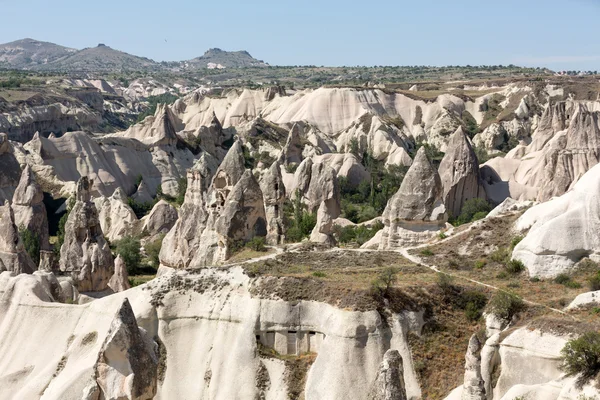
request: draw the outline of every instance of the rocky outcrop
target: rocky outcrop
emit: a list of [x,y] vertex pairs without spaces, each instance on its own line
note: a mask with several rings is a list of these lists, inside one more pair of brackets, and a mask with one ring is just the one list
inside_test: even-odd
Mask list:
[[[529,230],[526,236],[514,249],[512,257],[523,262],[529,271],[529,275],[541,278],[550,278],[562,273],[567,273],[573,270],[577,262],[583,258],[600,254],[600,239],[596,233],[600,228],[600,205],[598,199],[600,195],[600,166],[597,165],[585,174],[577,183],[572,190],[562,196],[530,208],[519,219],[516,224],[516,230],[523,232]],[[560,235],[555,234],[560,231]]]
[[23,170],[19,184],[14,193],[12,206],[15,218],[15,223],[17,227],[26,229],[32,233],[38,239],[41,250],[50,250],[49,240],[48,221],[45,206],[43,202],[43,190],[37,182],[34,174],[30,166],[27,164]]
[[124,260],[119,254],[115,260],[114,273],[110,279],[108,283],[108,287],[114,292],[121,292],[127,290],[131,288],[128,275],[126,266]]
[[285,230],[283,218],[284,214],[283,208],[286,197],[286,193],[284,184],[281,173],[281,166],[278,162],[274,162],[260,180],[260,187],[263,194],[267,232],[266,238],[268,243],[274,245],[282,244],[285,238]]
[[428,159],[425,152],[425,148],[421,147],[418,152],[398,191],[389,201],[383,213],[383,219],[384,227],[380,249],[390,249],[419,244],[429,239],[438,231],[444,227],[447,220],[446,210],[443,201],[443,186],[439,175]]
[[407,398],[403,374],[403,365],[402,358],[397,350],[388,350],[385,354],[376,378],[374,386],[369,396],[369,400],[406,400]]
[[134,138],[147,145],[152,146],[175,146],[179,140],[176,131],[176,118],[173,114],[168,106],[160,103],[157,107],[154,115],[146,118],[144,121],[131,127],[125,132],[121,136],[130,138]]
[[138,220],[134,212],[127,203],[127,197],[121,188],[117,188],[111,197],[101,197],[94,199],[95,206],[98,211],[100,224],[103,234],[112,242],[117,241],[125,237],[133,234],[137,226]]
[[481,359],[480,354],[481,348],[481,344],[476,334],[470,338],[467,352],[465,358],[465,371],[464,382],[461,400],[486,400],[484,384],[481,373]]
[[18,229],[15,223],[15,219],[12,208],[7,200],[3,206],[0,206],[0,272],[7,271],[13,272],[17,274],[34,272],[37,268],[29,255],[26,251],[20,237]]
[[154,206],[148,215],[143,218],[143,227],[142,231],[146,234],[152,236],[159,234],[166,234],[175,224],[178,218],[177,210],[171,205],[163,200],[159,200]]
[[441,162],[438,170],[443,186],[443,199],[447,212],[457,218],[460,214],[463,206],[466,201],[473,198],[485,197],[485,193],[479,173],[479,166],[477,158],[467,136],[461,126],[449,139],[446,152]]
[[75,203],[69,214],[65,227],[65,233],[64,242],[60,251],[60,270],[71,274],[77,288],[81,292],[102,291],[108,289],[108,283],[114,272],[114,261],[108,244],[104,238],[99,219],[98,212],[94,204],[90,199],[90,191],[92,183],[85,176],[78,181],[75,196]]
[[265,237],[267,233],[267,226],[262,191],[251,170],[246,170],[239,180],[224,199],[224,205],[211,210],[207,221],[206,228],[202,235],[197,253],[192,262],[192,266],[201,266],[221,264],[231,256],[234,248],[240,243],[244,243],[257,236]]
[[302,162],[303,158],[303,147],[301,135],[302,133],[302,127],[299,123],[295,123],[290,130],[285,144],[282,150],[281,160],[284,165],[294,164],[298,164]]
[[146,337],[146,333],[139,328],[129,301],[126,297],[110,326],[107,336],[104,340],[94,369],[96,382],[102,394],[101,398],[110,399],[148,400],[155,397],[157,389],[157,379],[158,355],[155,348],[156,344]]
[[8,139],[8,135],[4,133],[0,133],[0,204],[3,204],[6,200],[11,201],[15,190],[20,180],[21,172],[21,168],[18,161],[13,153],[11,144]]

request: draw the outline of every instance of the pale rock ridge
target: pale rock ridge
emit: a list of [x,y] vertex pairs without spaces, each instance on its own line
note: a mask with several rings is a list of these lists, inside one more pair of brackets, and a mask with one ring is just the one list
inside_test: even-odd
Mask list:
[[107,289],[109,281],[114,272],[114,260],[107,242],[104,237],[100,224],[98,212],[94,204],[90,199],[90,192],[92,184],[87,177],[83,177],[78,181],[75,196],[75,203],[69,214],[65,227],[65,235],[64,242],[61,248],[60,269],[71,274],[77,288],[80,292],[97,291],[102,291]]
[[6,201],[4,206],[0,206],[0,272],[7,271],[13,272],[17,274],[25,273],[30,274],[37,270],[37,266],[33,262],[30,256],[25,250],[18,231],[18,227],[15,224],[15,218],[10,204]]
[[137,226],[138,220],[134,212],[127,203],[127,197],[121,188],[117,188],[111,197],[101,197],[94,199],[95,206],[98,211],[99,222],[103,233],[111,242],[120,240],[126,236],[133,234]]
[[302,133],[302,128],[300,124],[295,123],[290,130],[285,144],[282,150],[281,160],[285,166],[294,163],[298,164],[302,162],[303,158],[303,147],[301,135]]
[[176,118],[168,106],[164,104],[159,104],[156,109],[154,116],[147,117],[144,121],[131,127],[120,136],[136,139],[145,144],[151,146],[173,146],[177,144],[178,138],[176,131]]
[[45,206],[43,202],[43,193],[42,189],[38,183],[30,166],[27,164],[23,170],[19,184],[14,193],[12,206],[15,218],[15,223],[18,228],[22,227],[33,233],[39,239],[40,250],[50,250],[49,240],[48,221]]
[[274,245],[282,244],[285,238],[285,228],[283,218],[283,208],[286,197],[286,193],[281,171],[281,166],[279,162],[274,162],[267,171],[261,178],[260,183],[260,187],[263,195],[267,230],[267,234],[266,239],[269,244]]
[[115,269],[114,273],[110,279],[108,283],[108,287],[114,292],[121,292],[130,289],[131,287],[129,283],[127,269],[124,260],[119,254],[115,260]]
[[179,211],[179,217],[174,226],[164,238],[159,258],[163,265],[173,268],[187,268],[198,250],[200,238],[205,227],[208,214],[206,207],[208,202],[208,192],[215,173],[218,168],[218,161],[206,151],[187,173],[187,188],[184,201]]
[[315,163],[322,163],[327,165],[335,171],[338,178],[345,177],[351,185],[357,185],[364,181],[371,181],[371,176],[369,172],[355,155],[350,153],[328,153],[326,154],[312,157]]
[[529,230],[526,236],[514,249],[512,257],[523,262],[529,271],[530,276],[536,276],[540,278],[550,278],[562,273],[571,272],[577,262],[584,257],[600,253],[600,238],[594,233],[600,231],[600,207],[598,200],[600,193],[600,164],[588,171],[575,185],[571,191],[559,197],[533,207],[528,210],[517,220],[515,228],[519,231]]
[[470,199],[475,198],[485,198],[485,191],[483,187],[479,173],[479,166],[477,158],[467,136],[460,126],[455,133],[449,139],[446,152],[440,164],[438,171],[442,182],[443,188],[444,203],[447,211],[456,217],[459,215],[465,202]]
[[536,131],[532,137],[532,142],[529,151],[532,152],[541,150],[545,145],[555,134],[568,128],[573,110],[572,110],[574,103],[561,101],[550,104],[548,106],[544,111],[540,120]]
[[138,186],[135,193],[131,196],[135,201],[141,204],[148,203],[153,201],[153,196],[151,193],[150,189],[146,183],[143,179],[142,180]]
[[372,390],[369,396],[369,400],[407,400],[405,385],[404,380],[403,362],[402,358],[397,350],[389,350],[385,353]]
[[439,175],[430,162],[422,146],[418,152],[398,191],[389,201],[383,213],[383,219],[384,227],[380,249],[391,249],[421,243],[429,239],[438,231],[444,227],[447,220],[446,210],[443,201],[443,186]]
[[143,223],[142,231],[151,236],[168,233],[175,224],[178,218],[178,212],[174,207],[164,200],[159,200],[153,207],[149,214],[142,219]]
[[464,382],[461,400],[486,400],[486,394],[481,372],[481,359],[480,352],[482,346],[476,334],[475,334],[470,338],[467,352],[465,358],[465,371]]
[[121,308],[117,312],[111,324],[107,335],[102,345],[94,370],[96,382],[102,393],[101,398],[106,399],[149,400],[156,396],[157,386],[157,374],[158,358],[156,352],[156,344],[147,338],[145,333],[138,326],[135,315],[127,298],[124,298]]

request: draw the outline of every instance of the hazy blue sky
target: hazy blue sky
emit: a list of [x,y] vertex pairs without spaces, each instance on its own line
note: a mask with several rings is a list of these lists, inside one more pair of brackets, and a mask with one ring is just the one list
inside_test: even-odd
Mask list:
[[600,0],[500,0],[412,1],[390,0],[377,1],[307,0],[220,0],[204,1],[106,0],[102,1],[48,0],[10,1],[0,0],[0,43],[28,37],[77,48],[92,47],[101,42],[120,50],[158,60],[181,60],[196,57],[212,46],[228,50],[246,49],[255,57],[275,65],[448,65],[513,64],[533,66],[547,66],[553,69],[600,69]]

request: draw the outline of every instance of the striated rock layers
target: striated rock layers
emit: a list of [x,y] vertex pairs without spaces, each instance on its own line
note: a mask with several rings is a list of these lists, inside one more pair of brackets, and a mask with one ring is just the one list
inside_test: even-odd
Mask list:
[[30,274],[37,269],[30,256],[26,252],[20,237],[15,221],[13,211],[7,200],[3,206],[0,206],[0,272],[5,271],[13,272],[17,274],[26,273]]
[[71,274],[77,288],[80,292],[101,291],[108,289],[108,282],[114,272],[114,261],[109,247],[104,237],[100,224],[98,212],[94,204],[90,199],[90,191],[92,183],[87,177],[83,177],[78,181],[75,196],[76,201],[69,215],[65,227],[65,235],[64,242],[61,248],[60,269]]
[[443,199],[447,212],[456,217],[460,214],[463,206],[466,201],[473,198],[485,197],[485,193],[479,173],[479,166],[477,158],[467,136],[461,126],[449,139],[446,152],[440,164],[438,171],[443,187]]
[[443,201],[443,186],[439,175],[428,159],[423,146],[418,152],[398,191],[389,201],[384,211],[383,216],[384,227],[380,249],[390,249],[420,244],[429,239],[438,231],[445,226],[447,219],[446,210]]
[[39,239],[40,250],[50,250],[49,240],[48,221],[45,206],[43,202],[43,192],[34,175],[29,165],[25,165],[19,184],[14,193],[12,206],[17,227],[27,229]]

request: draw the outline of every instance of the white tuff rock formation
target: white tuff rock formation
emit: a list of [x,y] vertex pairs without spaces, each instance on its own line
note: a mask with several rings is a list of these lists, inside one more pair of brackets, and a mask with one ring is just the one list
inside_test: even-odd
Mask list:
[[479,173],[479,166],[477,158],[467,136],[461,126],[449,139],[446,152],[440,164],[438,171],[442,182],[444,193],[443,192],[444,203],[447,211],[457,218],[460,214],[463,206],[466,201],[473,198],[485,198],[485,193]]
[[45,207],[43,201],[43,192],[35,177],[30,166],[27,164],[23,170],[19,184],[14,193],[12,206],[15,218],[15,223],[19,228],[23,227],[33,233],[38,239],[41,250],[50,250],[49,241],[48,221]]
[[465,359],[465,371],[464,382],[461,400],[486,400],[486,394],[481,373],[481,358],[480,354],[481,348],[481,344],[476,334],[474,334],[470,339]]
[[446,210],[443,201],[443,189],[441,180],[437,172],[428,159],[425,152],[425,148],[421,147],[418,152],[398,191],[389,201],[383,213],[384,228],[381,237],[380,249],[390,249],[419,244],[431,238],[434,234],[445,226],[447,219]]
[[90,199],[90,191],[92,184],[87,177],[83,177],[78,181],[75,196],[75,203],[69,214],[65,227],[65,235],[64,242],[60,250],[60,269],[71,274],[79,292],[102,291],[107,290],[109,281],[114,272],[114,260],[101,228],[97,209]]
[[121,188],[117,188],[111,197],[101,197],[94,199],[95,206],[98,211],[100,224],[103,234],[112,242],[117,241],[129,235],[133,234],[136,228],[138,220],[134,212],[127,203],[127,197]]
[[130,289],[131,287],[129,283],[127,269],[124,261],[122,257],[118,255],[115,260],[114,274],[113,274],[108,283],[108,287],[114,292],[121,292]]
[[571,191],[562,196],[530,208],[519,219],[516,224],[516,230],[521,231],[530,230],[525,237],[514,249],[512,257],[522,261],[528,269],[530,276],[536,276],[540,278],[549,278],[573,270],[576,263],[586,256],[595,256],[600,254],[600,239],[596,233],[600,228],[600,207],[598,200],[600,193],[600,166],[595,166],[580,179]]
[[402,358],[397,350],[388,350],[385,354],[382,362],[373,388],[369,396],[369,400],[405,400],[407,399],[403,373],[403,365]]
[[284,223],[283,218],[284,212],[283,208],[286,197],[286,193],[284,184],[281,173],[281,167],[279,162],[274,162],[269,168],[267,172],[261,177],[260,183],[260,187],[263,194],[267,232],[266,238],[268,243],[274,245],[282,244],[284,240]]
[[3,206],[0,206],[0,272],[5,271],[13,272],[17,274],[25,273],[29,274],[38,269],[25,249],[19,234],[18,227],[16,226],[13,211],[7,200]]

